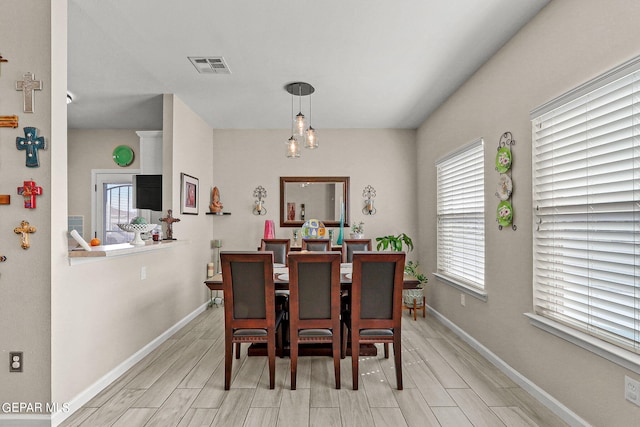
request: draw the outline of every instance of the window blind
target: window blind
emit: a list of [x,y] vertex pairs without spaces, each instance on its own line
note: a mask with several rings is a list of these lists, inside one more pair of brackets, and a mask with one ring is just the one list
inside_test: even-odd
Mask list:
[[484,289],[484,147],[483,140],[480,139],[437,162],[437,270],[439,274],[475,287]]
[[533,229],[533,272],[534,310],[539,314],[626,349],[640,354],[640,71],[631,71],[627,67],[617,75],[608,74],[608,79],[586,93],[532,118],[533,152],[533,193],[536,223]]

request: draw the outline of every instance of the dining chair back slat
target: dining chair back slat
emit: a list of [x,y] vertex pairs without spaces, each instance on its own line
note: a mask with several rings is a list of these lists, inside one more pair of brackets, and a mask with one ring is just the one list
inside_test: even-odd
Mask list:
[[275,389],[275,372],[276,330],[282,318],[282,313],[276,314],[275,305],[275,292],[273,274],[273,254],[269,252],[220,252],[222,269],[225,319],[225,391],[230,389],[233,352],[233,344],[236,344],[236,358],[239,358],[240,343],[267,343],[270,388]]
[[301,249],[304,251],[331,251],[331,239],[302,239],[302,245]]
[[274,263],[278,263],[280,264],[287,265],[287,256],[290,250],[290,239],[261,239],[260,251],[272,251],[274,255]]
[[340,325],[340,252],[329,252],[297,253],[290,253],[289,258],[290,324],[291,389],[296,390],[296,381],[298,352],[299,344],[320,343],[331,343],[334,363],[334,372],[336,389],[340,389],[340,357],[341,347],[340,342],[341,336]]
[[354,252],[351,293],[351,314],[350,318],[353,389],[358,390],[358,377],[360,343],[383,343],[385,347],[385,357],[389,358],[388,349],[388,343],[393,344],[397,389],[402,390],[401,326],[402,312],[402,295],[404,275],[405,252]]
[[372,251],[372,243],[371,239],[346,239],[342,241],[342,263],[352,263],[353,252],[358,251]]

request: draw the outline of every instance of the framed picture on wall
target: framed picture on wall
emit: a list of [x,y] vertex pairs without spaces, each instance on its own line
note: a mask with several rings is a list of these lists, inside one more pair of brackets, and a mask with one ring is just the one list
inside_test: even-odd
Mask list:
[[193,214],[197,215],[199,210],[199,180],[192,176],[182,173],[181,174],[181,214]]

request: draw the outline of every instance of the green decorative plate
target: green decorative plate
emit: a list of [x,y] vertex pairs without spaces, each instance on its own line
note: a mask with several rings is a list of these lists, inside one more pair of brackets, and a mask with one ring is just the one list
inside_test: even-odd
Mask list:
[[496,168],[499,173],[505,173],[511,168],[512,158],[510,148],[504,147],[499,149],[498,148],[498,152],[496,156]]
[[507,201],[503,201],[498,204],[496,213],[496,217],[499,225],[505,227],[511,225],[513,217],[513,212],[512,205]]
[[116,164],[122,167],[128,166],[132,164],[134,159],[134,153],[131,147],[123,145],[120,145],[114,149],[113,154],[113,159]]

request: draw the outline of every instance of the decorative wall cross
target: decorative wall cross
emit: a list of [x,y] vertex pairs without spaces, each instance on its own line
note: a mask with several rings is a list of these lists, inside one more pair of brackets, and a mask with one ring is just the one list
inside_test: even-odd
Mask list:
[[26,167],[39,167],[38,150],[47,148],[43,136],[37,137],[37,129],[34,127],[25,127],[24,130],[25,134],[25,138],[17,137],[16,144],[18,150],[26,150]]
[[29,234],[36,232],[37,230],[35,226],[31,226],[28,221],[21,221],[21,226],[14,229],[14,233],[21,234],[21,247],[26,250],[30,247]]
[[31,209],[36,209],[36,196],[42,195],[42,187],[36,185],[35,181],[24,181],[22,187],[18,187],[17,191],[19,195],[23,195],[24,199],[24,208]]
[[6,127],[17,128],[18,126],[18,117],[17,115],[14,115],[10,116],[0,116],[0,127]]
[[16,81],[16,90],[23,91],[24,105],[23,111],[26,113],[33,113],[34,111],[33,107],[34,103],[34,90],[42,90],[42,81],[34,80],[34,76],[31,72],[27,72],[23,77],[23,81]]
[[168,210],[168,216],[164,218],[160,218],[160,222],[165,222],[167,225],[167,236],[166,240],[174,240],[173,237],[172,224],[175,222],[180,222],[180,220],[181,219],[172,217],[172,209]]
[[0,195],[0,205],[9,205],[10,203],[10,195]]

